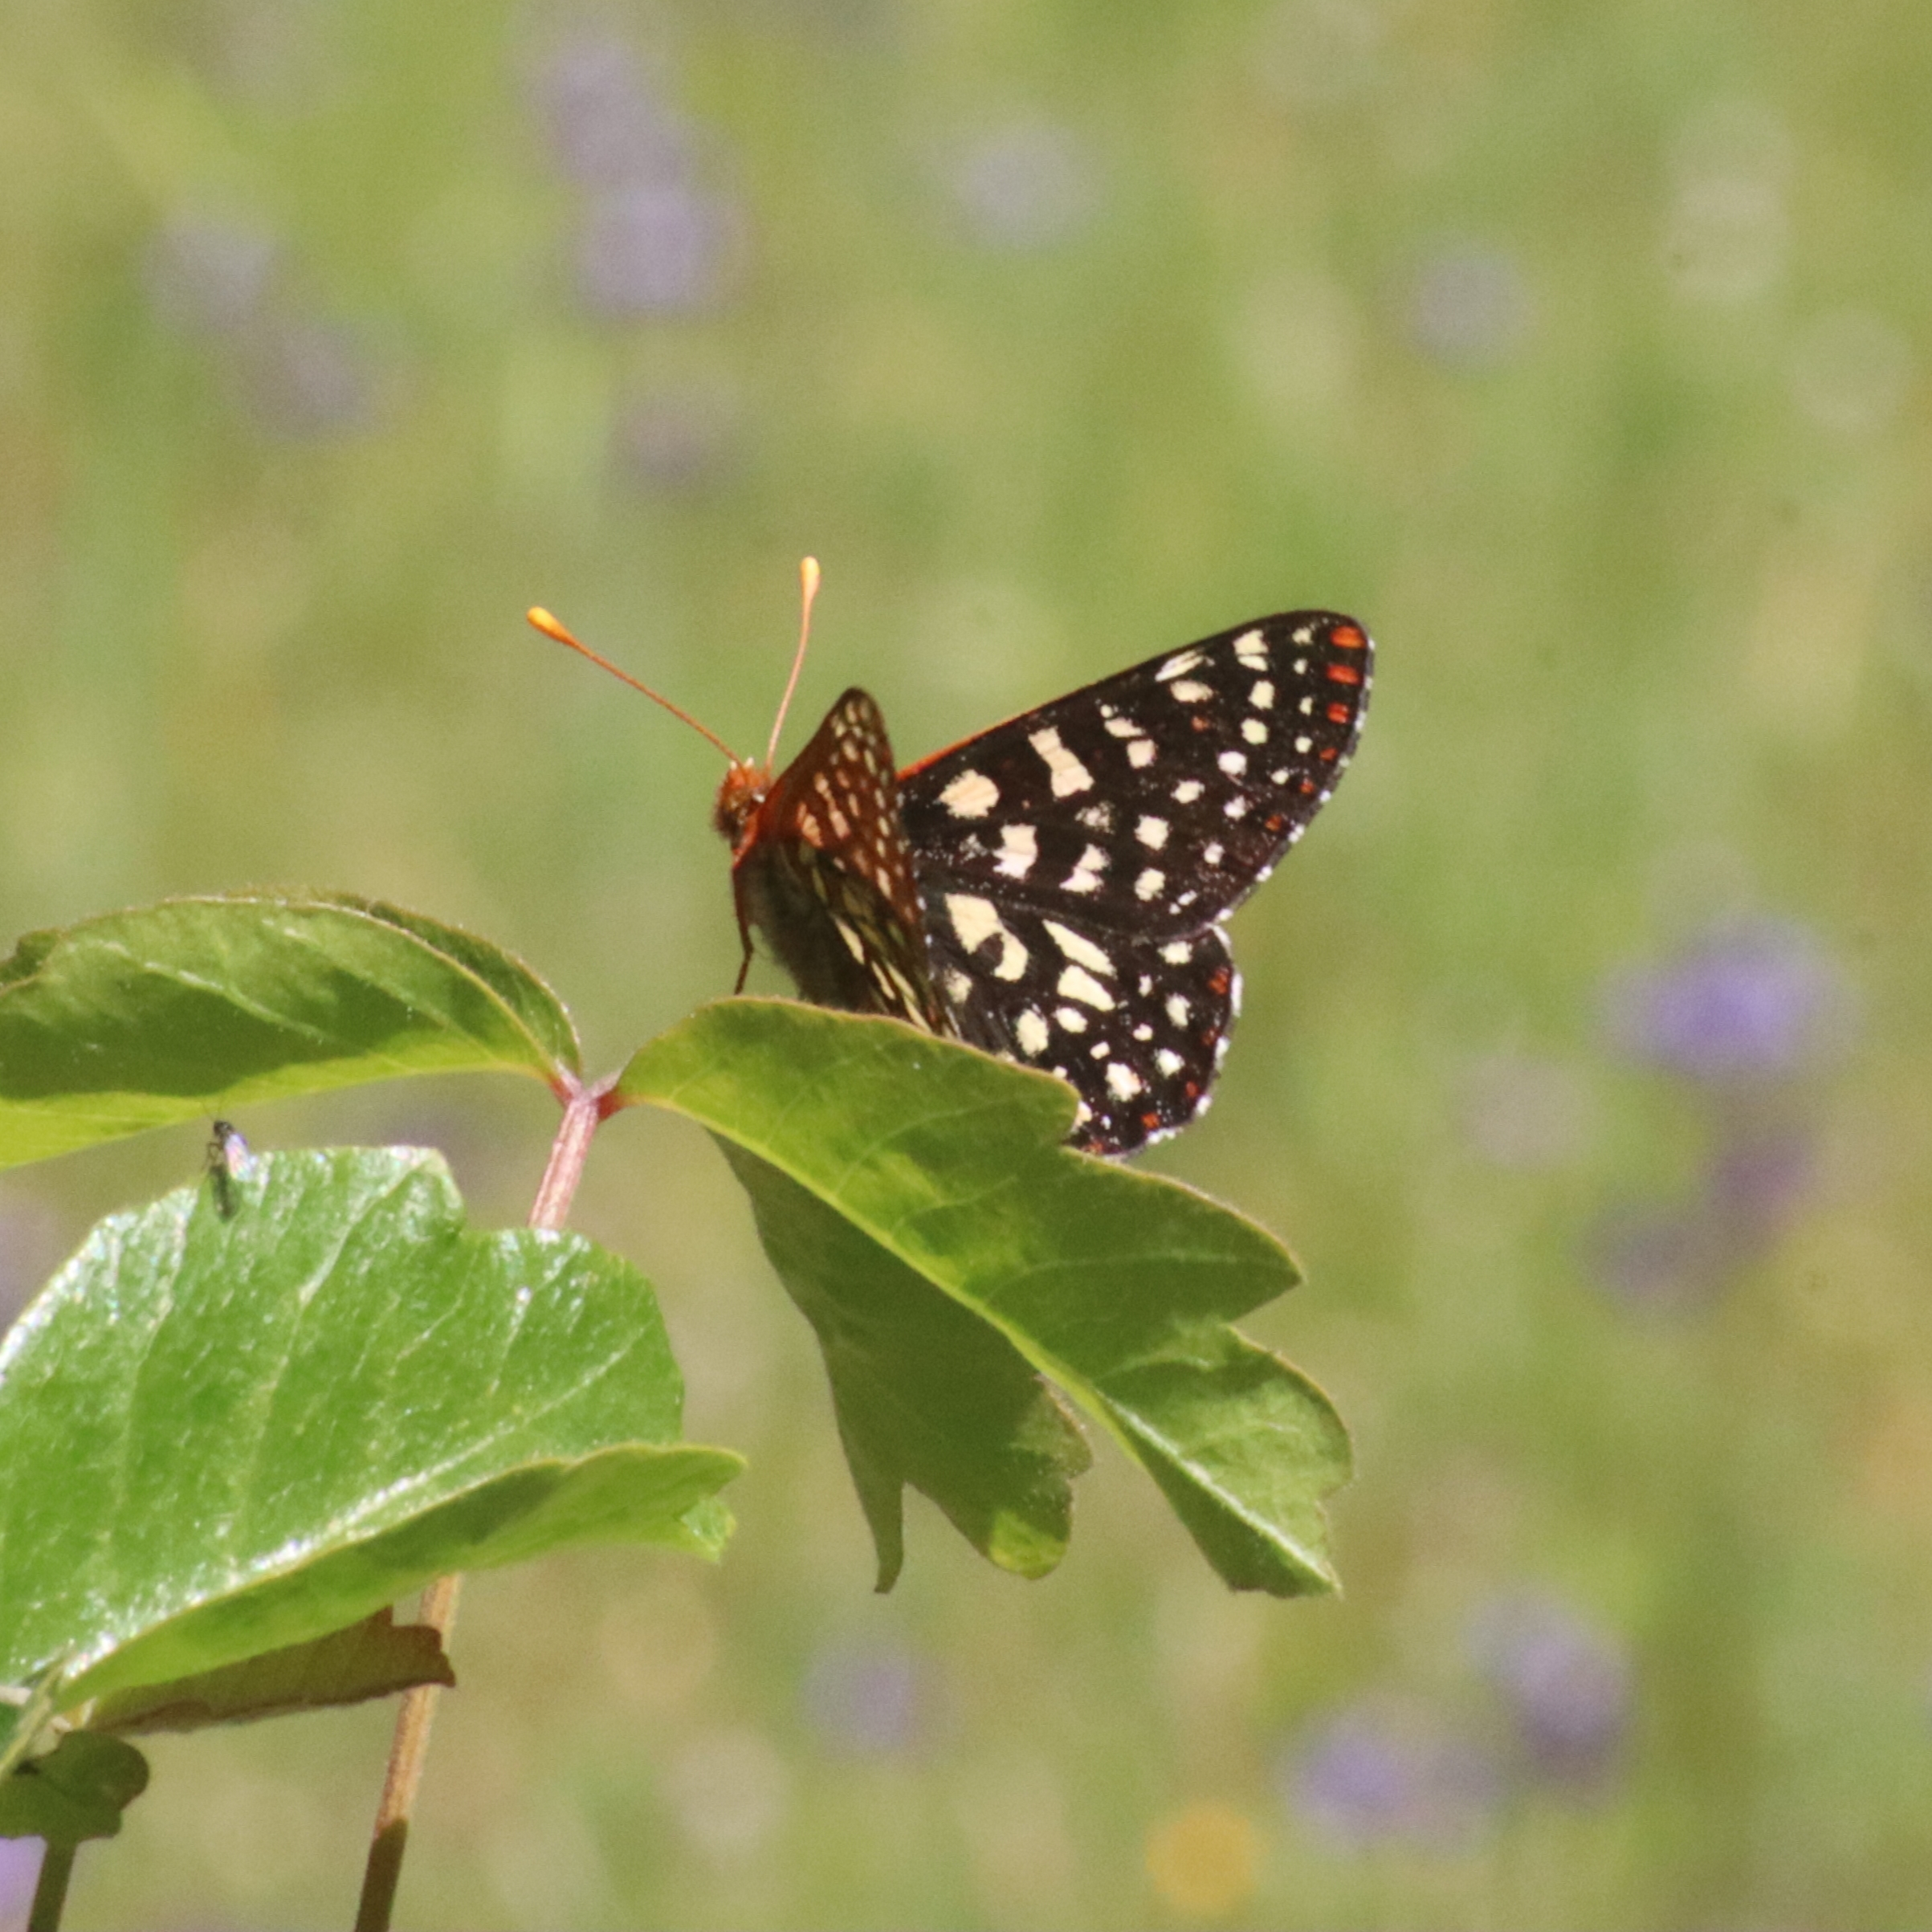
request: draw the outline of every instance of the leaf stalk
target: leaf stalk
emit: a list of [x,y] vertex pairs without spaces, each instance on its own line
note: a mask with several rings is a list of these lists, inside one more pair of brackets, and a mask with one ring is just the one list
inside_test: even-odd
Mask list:
[[[410,1820],[425,1767],[430,1734],[440,1685],[424,1684],[406,1693],[399,1711],[365,1869],[353,1932],[389,1932]],[[604,1115],[608,1081],[586,1086],[573,1081],[567,1090],[564,1113],[528,1220],[532,1228],[556,1232],[564,1225],[584,1168],[592,1138]],[[454,1574],[439,1578],[424,1592],[419,1620],[435,1630],[446,1655],[455,1617],[462,1578]],[[39,1932],[37,1918],[29,1932]]]

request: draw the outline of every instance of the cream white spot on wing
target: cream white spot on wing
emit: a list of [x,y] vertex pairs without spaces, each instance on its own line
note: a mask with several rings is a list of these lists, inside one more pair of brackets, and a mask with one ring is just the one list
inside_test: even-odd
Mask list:
[[1160,949],[1160,956],[1164,962],[1177,965],[1187,963],[1192,956],[1192,946],[1186,940],[1169,943]]
[[1243,993],[1243,983],[1241,976],[1237,970],[1232,976],[1229,994],[1231,1013],[1237,1017],[1241,1014]]
[[1219,754],[1217,762],[1220,769],[1231,776],[1237,776],[1245,772],[1247,763],[1246,754],[1230,748]]
[[1110,711],[1105,720],[1105,730],[1115,737],[1130,739],[1143,735],[1141,728],[1132,719],[1122,716],[1113,715]]
[[1282,768],[1270,772],[1270,776],[1272,782],[1278,786],[1287,784],[1293,774],[1289,768]]
[[1131,766],[1143,768],[1154,761],[1157,749],[1151,739],[1141,737],[1129,740],[1126,747]]
[[1109,862],[1109,854],[1099,846],[1090,844],[1086,848],[1078,864],[1062,882],[1062,889],[1070,893],[1091,893],[1098,888],[1101,875]]
[[1165,1009],[1171,1023],[1177,1028],[1186,1025],[1191,1010],[1189,1002],[1184,996],[1176,993],[1169,996],[1165,1004]]
[[1314,635],[1313,626],[1303,626],[1297,628],[1291,634],[1293,642],[1298,645],[1305,646],[1312,642]]
[[1136,1041],[1144,1042],[1151,1041],[1153,1037],[1153,1028],[1143,1022],[1132,1029],[1132,1037]]
[[972,983],[968,975],[956,968],[948,972],[944,983],[947,993],[955,1004],[963,1003],[971,992]]
[[1064,968],[1056,984],[1058,992],[1069,1000],[1078,1000],[1101,1011],[1111,1011],[1114,1005],[1112,996],[1093,976],[1079,965],[1070,964]]
[[1064,1029],[1076,1033],[1083,1033],[1089,1025],[1086,1016],[1078,1009],[1071,1006],[1062,1006],[1055,1009],[1054,1018]]
[[1298,711],[1304,715],[1312,715],[1314,707],[1314,700],[1312,695],[1303,699],[1300,703],[1298,707]]
[[1091,774],[1077,756],[1063,745],[1057,729],[1049,727],[1029,734],[1029,741],[1046,765],[1050,775],[1051,786],[1054,797],[1066,797],[1091,788],[1094,782]]
[[1136,836],[1139,842],[1151,850],[1158,850],[1164,847],[1167,839],[1169,828],[1166,820],[1151,815],[1143,815],[1139,818],[1136,826]]
[[1244,720],[1242,726],[1242,736],[1248,743],[1258,745],[1266,742],[1269,736],[1268,729],[1265,723],[1257,719],[1251,718]]
[[1224,815],[1233,820],[1238,820],[1245,816],[1249,808],[1249,802],[1245,797],[1238,795],[1229,800],[1224,807]]
[[1171,1077],[1180,1071],[1185,1064],[1184,1057],[1171,1049],[1163,1048],[1157,1050],[1155,1057],[1157,1066],[1164,1074]]
[[1001,850],[997,863],[997,871],[1016,878],[1025,878],[1037,856],[1037,842],[1034,827],[1025,825],[1009,825],[1001,829]]
[[1013,934],[1003,929],[1001,932],[1001,956],[992,968],[994,976],[1009,981],[1017,981],[1025,974],[1029,956],[1024,945]]
[[1136,897],[1143,902],[1151,900],[1160,894],[1165,884],[1165,874],[1159,870],[1149,867],[1141,872],[1135,880],[1134,890]]
[[1103,801],[1081,809],[1076,815],[1078,822],[1087,829],[1103,834],[1111,832],[1115,822],[1113,807]]
[[853,929],[843,921],[835,919],[834,923],[842,938],[855,960],[862,965],[866,964],[866,952],[862,940]]
[[1172,796],[1176,802],[1184,805],[1192,804],[1200,798],[1204,789],[1201,781],[1189,779],[1179,782],[1173,787]]
[[1224,847],[1217,842],[1212,842],[1203,850],[1201,856],[1204,863],[1209,866],[1219,866],[1224,855]]
[[996,934],[1003,933],[1006,931],[997,909],[989,900],[976,895],[949,894],[945,896],[945,910],[963,948],[970,953]]
[[1015,1037],[1022,1051],[1031,1056],[1036,1057],[1045,1052],[1050,1039],[1050,1030],[1044,1017],[1033,1008],[1025,1008],[1017,1016],[1014,1025]]
[[1074,930],[1051,919],[1042,921],[1045,930],[1067,958],[1099,972],[1112,976],[1115,969],[1112,959],[1099,947]]
[[1108,1066],[1106,1079],[1108,1090],[1121,1100],[1131,1099],[1143,1090],[1144,1084],[1138,1073],[1125,1062],[1115,1062]]
[[940,793],[939,801],[958,817],[972,819],[986,817],[998,802],[1000,793],[995,783],[980,771],[968,769],[954,778]]
[[1308,736],[1303,735],[1297,737],[1294,742],[1294,749],[1298,753],[1306,755],[1312,749],[1312,739]]
[[1161,665],[1155,674],[1158,681],[1168,681],[1181,676],[1199,666],[1204,660],[1200,650],[1190,648],[1176,654]]
[[821,828],[817,818],[809,812],[801,809],[798,816],[798,822],[801,829],[809,841],[815,844],[819,843],[822,837]]
[[1176,682],[1172,686],[1172,694],[1177,701],[1188,704],[1204,703],[1214,695],[1212,687],[1198,680],[1184,679]]
[[1233,647],[1237,660],[1246,668],[1257,671],[1268,668],[1268,657],[1264,634],[1258,629],[1250,629],[1233,639]]
[[1275,696],[1275,687],[1270,680],[1263,679],[1254,684],[1250,693],[1250,706],[1257,710],[1266,710],[1272,707]]
[[1104,1060],[1111,1057],[1112,1045],[1109,1041],[1103,1037],[1095,1041],[1090,1050],[1090,1058],[1095,1061]]

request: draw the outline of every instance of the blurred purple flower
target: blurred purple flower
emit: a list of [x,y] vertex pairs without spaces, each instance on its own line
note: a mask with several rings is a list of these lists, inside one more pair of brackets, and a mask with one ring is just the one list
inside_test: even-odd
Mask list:
[[834,1645],[820,1652],[809,1665],[801,1694],[807,1721],[829,1748],[848,1755],[878,1755],[903,1751],[918,1743],[930,1699],[923,1666],[910,1653],[889,1648],[875,1650]]
[[1590,1240],[1590,1272],[1596,1282],[1616,1299],[1636,1308],[1675,1312],[1707,1302],[1718,1286],[1709,1230],[1693,1212],[1628,1207],[1611,1211],[1597,1225]]
[[149,241],[144,274],[149,299],[163,320],[187,332],[223,336],[235,334],[256,320],[268,299],[281,252],[275,238],[263,230],[210,218],[185,217],[165,223]]
[[1505,361],[1516,350],[1530,327],[1531,303],[1522,271],[1514,255],[1496,248],[1460,243],[1444,247],[1420,265],[1411,296],[1411,328],[1415,341],[1424,353],[1446,364],[1469,367],[1491,365]]
[[0,1929],[23,1925],[37,1881],[44,1846],[39,1838],[0,1838]]
[[1628,970],[1612,984],[1609,1003],[1612,1037],[1630,1055],[1698,1081],[1717,1084],[1773,1078],[1800,1072],[1833,1041],[1844,1017],[1847,997],[1840,976],[1814,936],[1792,923],[1767,919],[1738,922],[1712,932],[1667,966]]
[[667,183],[684,180],[691,168],[691,132],[646,79],[633,49],[616,38],[589,35],[570,41],[552,53],[537,76],[535,90],[558,166],[567,177],[589,188],[606,188],[645,181]]
[[1289,1804],[1334,1837],[1360,1845],[1387,1840],[1445,1844],[1466,1839],[1478,1828],[1498,1799],[1498,1781],[1490,1758],[1472,1742],[1374,1708],[1358,1707],[1331,1718],[1292,1752],[1282,1767]]
[[669,491],[691,489],[711,481],[729,466],[736,433],[736,413],[731,394],[716,388],[695,385],[663,390],[631,403],[621,412],[613,430],[613,453],[619,472],[642,489]]
[[722,294],[736,230],[735,209],[726,200],[687,184],[640,181],[601,191],[592,198],[585,214],[577,257],[579,288],[592,308],[612,316],[687,312],[712,306]]
[[1526,1596],[1500,1599],[1478,1614],[1471,1631],[1471,1649],[1478,1667],[1501,1695],[1527,1763],[1536,1774],[1554,1783],[1581,1786],[1600,1781],[1616,1760],[1628,1724],[1632,1692],[1628,1663],[1623,1648],[1564,1605],[1547,1597]]
[[375,380],[369,359],[356,333],[340,324],[297,317],[277,317],[259,328],[247,347],[244,364],[247,397],[267,428],[294,439],[318,439],[348,434],[367,426],[374,414]]
[[1068,238],[1090,218],[1098,202],[1093,166],[1070,131],[1044,120],[1024,120],[989,132],[968,145],[954,165],[952,190],[976,238],[988,246],[1020,251],[1042,248]]
[[1714,1218],[1726,1232],[1732,1246],[1746,1253],[1760,1247],[1783,1226],[1808,1190],[1815,1175],[1816,1159],[1812,1136],[1795,1125],[1755,1127],[1728,1135],[1715,1154],[1707,1180],[1707,1200]]

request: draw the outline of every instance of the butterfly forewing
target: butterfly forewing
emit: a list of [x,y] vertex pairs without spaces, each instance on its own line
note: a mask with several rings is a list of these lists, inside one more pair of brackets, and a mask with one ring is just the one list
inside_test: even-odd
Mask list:
[[997,727],[903,773],[901,806],[921,878],[981,882],[1001,899],[1067,913],[1135,935],[1196,931],[1229,911],[1262,880],[1325,801],[1357,739],[1371,675],[1370,645],[1359,626],[1333,613],[1304,612],[1264,618],[1152,659]]
[[1156,658],[997,727],[902,774],[899,803],[925,903],[927,939],[935,977],[960,1037],[1068,1078],[1082,1096],[1080,1143],[1104,1152],[1124,1152],[1189,1120],[1204,1104],[1238,1001],[1238,981],[1217,923],[1267,875],[1327,797],[1355,744],[1371,682],[1372,648],[1363,628],[1335,613],[1298,612],[1261,619]]
[[812,740],[771,788],[734,866],[734,886],[741,927],[761,929],[808,1000],[821,1005],[900,1017],[934,1031],[952,1031],[949,1015],[933,991],[927,960],[923,907],[903,829],[890,744],[878,705],[856,687],[842,695]]

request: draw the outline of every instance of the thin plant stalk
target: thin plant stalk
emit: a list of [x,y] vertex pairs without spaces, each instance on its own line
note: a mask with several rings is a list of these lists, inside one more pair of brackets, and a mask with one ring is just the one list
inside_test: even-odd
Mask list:
[[[425,1766],[430,1729],[440,1686],[424,1684],[406,1694],[398,1714],[354,1925],[354,1932],[389,1932],[410,1820]],[[609,1082],[572,1090],[528,1218],[530,1227],[554,1231],[563,1227],[582,1172],[592,1137],[603,1115]],[[435,1631],[446,1654],[454,1620],[461,1579],[454,1574],[438,1579],[424,1594],[418,1617]],[[29,1932],[43,1932],[36,1918]],[[43,1931],[53,1932],[57,1918]]]

